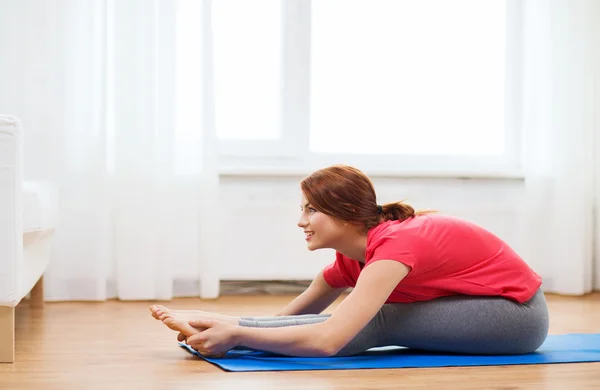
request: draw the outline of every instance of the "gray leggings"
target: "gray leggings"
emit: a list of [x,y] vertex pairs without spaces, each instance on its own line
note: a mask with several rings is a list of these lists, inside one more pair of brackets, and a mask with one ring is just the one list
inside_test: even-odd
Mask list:
[[[373,347],[392,346],[400,346],[415,349],[442,352],[474,354],[522,354],[531,352],[540,347],[548,335],[549,317],[546,301],[543,293],[540,288],[531,299],[523,304],[499,297],[455,296],[440,298],[426,302],[385,304],[371,321],[336,355],[347,356],[359,353]],[[308,315],[265,317],[241,317],[239,326],[252,327],[277,327],[319,323],[328,319],[331,314],[310,314]]]

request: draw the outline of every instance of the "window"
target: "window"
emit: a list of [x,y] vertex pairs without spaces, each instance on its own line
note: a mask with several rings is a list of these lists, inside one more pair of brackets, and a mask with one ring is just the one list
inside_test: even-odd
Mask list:
[[310,151],[324,153],[397,154],[503,154],[504,148],[505,14],[503,1],[459,0],[422,0],[418,1],[376,0],[366,7],[364,0],[330,0],[313,2],[311,24],[311,108]]
[[281,54],[281,0],[248,1],[244,0],[219,0],[212,3],[212,23],[214,41],[215,109],[217,135],[221,139],[254,139],[259,140],[280,138],[279,118],[280,114]]
[[288,152],[281,148],[285,137],[282,125],[282,86],[285,81],[285,68],[282,63],[284,30],[283,25],[284,2],[280,0],[220,0],[212,2],[212,27],[214,66],[215,123],[221,154],[232,157],[247,156],[285,156]]
[[220,0],[214,2],[212,19],[214,35],[216,124],[223,160],[248,163],[312,169],[330,163],[357,164],[364,168],[422,172],[505,171],[518,165],[518,129],[515,60],[517,51],[517,8],[513,0],[335,0],[319,1],[297,0]]

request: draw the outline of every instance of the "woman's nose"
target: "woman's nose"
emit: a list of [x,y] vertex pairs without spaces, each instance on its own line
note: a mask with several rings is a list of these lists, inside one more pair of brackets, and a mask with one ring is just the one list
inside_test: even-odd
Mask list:
[[307,225],[306,220],[302,217],[301,217],[298,222],[297,225],[298,227],[302,227],[301,228],[306,226]]

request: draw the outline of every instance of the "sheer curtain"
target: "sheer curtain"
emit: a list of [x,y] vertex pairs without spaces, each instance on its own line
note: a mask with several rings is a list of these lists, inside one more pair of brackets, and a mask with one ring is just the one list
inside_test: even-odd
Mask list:
[[210,1],[130,0],[65,0],[41,3],[35,0],[3,0],[4,8],[12,10],[1,17],[3,47],[11,50],[12,62],[2,61],[0,74],[6,75],[10,88],[1,92],[2,110],[20,117],[28,136],[26,177],[54,180],[60,187],[60,222],[50,267],[45,277],[47,300],[169,299],[174,296],[174,280],[183,275],[196,284],[186,292],[206,297],[218,296],[218,274],[219,222],[217,217],[219,196],[212,95],[210,17]]
[[525,137],[525,196],[522,213],[524,229],[522,235],[528,258],[543,276],[546,291],[568,294],[581,294],[600,288],[600,189],[600,125],[598,114],[600,106],[600,3],[594,0],[528,0],[523,2],[524,70],[523,128]]
[[[214,110],[211,12],[211,0],[58,0],[46,3],[35,0],[0,0],[0,111],[20,117],[25,133],[25,178],[56,181],[60,189],[60,219],[51,266],[45,278],[48,300],[167,299],[179,294],[217,297],[222,233]],[[543,277],[546,291],[578,295],[600,287],[600,125],[597,112],[600,108],[600,4],[593,0],[526,0],[519,3],[522,8],[523,57],[521,117],[523,123],[525,183],[524,198],[517,204],[524,256]]]

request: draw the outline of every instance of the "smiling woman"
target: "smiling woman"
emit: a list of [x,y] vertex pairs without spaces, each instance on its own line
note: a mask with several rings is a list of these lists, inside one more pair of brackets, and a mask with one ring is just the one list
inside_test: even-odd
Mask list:
[[[481,227],[465,220],[426,211],[416,212],[412,206],[399,202],[378,205],[374,188],[369,178],[355,167],[336,165],[316,171],[301,182],[302,202],[298,225],[306,234],[307,248],[312,251],[328,247],[336,251],[336,259],[319,273],[308,289],[295,299],[275,317],[229,317],[195,311],[175,312],[160,306],[151,306],[153,316],[180,333],[178,337],[205,356],[221,356],[237,346],[295,356],[348,356],[375,347],[394,345],[425,350],[475,354],[518,354],[532,352],[541,346],[548,333],[548,311],[539,276],[503,240]],[[349,286],[354,290],[329,314],[320,314]]]

